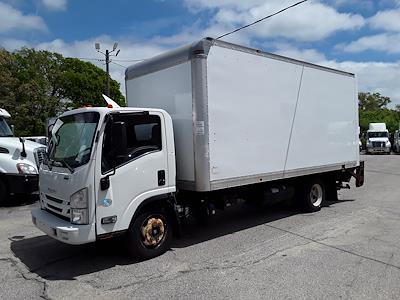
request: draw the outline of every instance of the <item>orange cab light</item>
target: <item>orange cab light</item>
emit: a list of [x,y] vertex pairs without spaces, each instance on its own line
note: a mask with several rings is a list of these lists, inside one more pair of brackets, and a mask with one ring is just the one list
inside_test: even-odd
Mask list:
[[107,107],[108,108],[113,108],[112,104],[108,104]]

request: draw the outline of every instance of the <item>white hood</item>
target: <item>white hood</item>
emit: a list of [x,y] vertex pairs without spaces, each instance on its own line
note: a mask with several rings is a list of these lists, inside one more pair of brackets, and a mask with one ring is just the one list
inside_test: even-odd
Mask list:
[[[0,137],[0,146],[9,149],[9,150],[14,149],[21,149],[22,151],[22,143],[20,142],[18,137]],[[33,152],[36,148],[43,147],[43,145],[38,143],[27,140],[25,140],[25,147],[26,151],[28,151]]]
[[18,163],[23,163],[28,164],[32,166],[37,170],[37,164],[35,156],[35,150],[40,148],[45,149],[47,148],[42,145],[31,141],[25,141],[26,157],[21,156],[22,148],[23,150],[22,144],[17,137],[0,137],[0,148],[6,149],[7,153],[0,155],[0,172],[5,173],[14,174],[18,172],[16,165]]

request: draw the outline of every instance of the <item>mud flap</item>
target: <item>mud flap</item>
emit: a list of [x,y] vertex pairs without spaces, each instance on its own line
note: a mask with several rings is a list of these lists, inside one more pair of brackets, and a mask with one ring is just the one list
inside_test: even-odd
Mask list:
[[355,176],[354,176],[356,180],[356,187],[361,187],[364,183],[364,161],[360,161],[360,166],[357,167],[355,171]]

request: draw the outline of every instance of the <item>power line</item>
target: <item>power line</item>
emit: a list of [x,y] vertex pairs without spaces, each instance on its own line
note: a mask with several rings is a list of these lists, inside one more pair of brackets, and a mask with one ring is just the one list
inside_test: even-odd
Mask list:
[[95,58],[78,57],[70,57],[73,58],[84,60],[101,61],[105,61],[105,59]]
[[146,60],[144,59],[132,59],[128,60],[118,59],[113,59],[113,61],[126,62],[138,62]]
[[[131,59],[127,60],[119,59],[113,59],[113,61],[124,62],[140,62],[146,60],[144,59]],[[75,57],[75,58],[83,60],[100,61],[105,61],[105,59],[97,58],[78,57]]]
[[118,66],[122,67],[126,69],[128,67],[123,65],[122,65],[115,62],[113,61],[115,60],[111,60],[110,62]]
[[278,11],[272,14],[257,20],[249,24],[245,25],[230,32],[224,34],[216,38],[216,39],[220,39],[227,36],[237,32],[241,30],[246,28],[263,21],[274,16],[279,14],[289,9],[299,5],[303,3],[309,1],[307,0],[303,0],[296,3]]

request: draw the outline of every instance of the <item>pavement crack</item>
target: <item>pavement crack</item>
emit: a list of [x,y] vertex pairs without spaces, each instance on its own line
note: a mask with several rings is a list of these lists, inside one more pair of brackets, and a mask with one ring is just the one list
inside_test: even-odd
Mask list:
[[267,224],[263,225],[283,232],[289,233],[293,235],[309,241],[320,245],[346,253],[355,256],[384,265],[390,267],[400,270],[400,266],[395,265],[378,259],[357,253],[356,253],[352,251],[340,248],[336,246],[332,245],[322,242],[322,240],[317,240],[288,230],[271,225]]
[[42,287],[42,294],[40,297],[47,300],[51,300],[51,299],[48,294],[48,286],[47,282],[36,277],[28,277],[27,274],[31,274],[31,272],[24,273],[22,269],[20,268],[19,263],[17,260],[9,257],[6,258],[0,258],[0,261],[5,261],[11,264],[22,278],[27,281],[32,281],[38,283],[43,286]]

